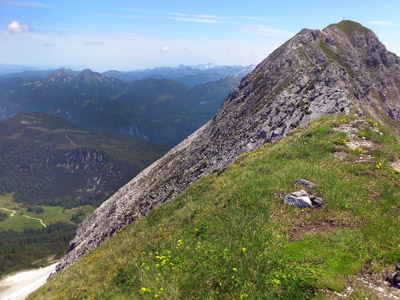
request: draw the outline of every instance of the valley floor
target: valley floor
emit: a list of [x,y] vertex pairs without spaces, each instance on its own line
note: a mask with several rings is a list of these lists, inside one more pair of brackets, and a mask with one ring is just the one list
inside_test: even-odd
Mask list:
[[[21,216],[23,217],[34,220],[39,221],[40,223],[43,227],[47,227],[47,226],[43,221],[42,219],[38,218],[31,217],[26,215]],[[1,208],[0,206],[0,210],[4,210],[10,212],[11,212],[11,213],[10,217],[14,217],[14,216],[16,212],[15,210],[10,210],[5,208]]]

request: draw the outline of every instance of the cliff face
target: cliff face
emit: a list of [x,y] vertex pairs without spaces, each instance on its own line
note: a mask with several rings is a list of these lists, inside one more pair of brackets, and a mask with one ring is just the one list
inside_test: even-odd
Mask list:
[[230,94],[215,117],[209,122],[156,162],[142,172],[104,203],[79,226],[75,237],[71,242],[67,254],[56,268],[60,271],[110,237],[117,231],[136,219],[145,215],[153,208],[174,197],[202,176],[213,173],[233,162],[240,153],[254,149],[262,144],[283,138],[290,129],[326,114],[351,113],[366,117],[371,117],[386,124],[399,133],[400,109],[400,59],[392,53],[388,52],[371,31],[354,22],[345,21],[329,26],[322,31],[305,29],[284,44],[258,65],[256,69],[242,80],[240,86]]

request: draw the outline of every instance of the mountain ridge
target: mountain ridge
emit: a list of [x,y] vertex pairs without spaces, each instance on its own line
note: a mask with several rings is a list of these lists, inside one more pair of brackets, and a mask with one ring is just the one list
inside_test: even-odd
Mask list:
[[[243,152],[253,150],[262,145],[282,139],[289,130],[327,114],[354,114],[373,118],[391,127],[396,132],[400,132],[397,113],[400,107],[399,95],[400,87],[397,83],[400,73],[400,61],[397,56],[387,51],[374,34],[357,23],[349,20],[328,26],[323,31],[304,29],[272,53],[242,80],[238,88],[231,92],[214,118],[141,173],[104,203],[80,225],[66,255],[56,268],[58,272],[63,269],[110,237],[131,222],[145,215],[153,208],[173,198],[202,176],[216,172],[231,163]],[[364,87],[369,87],[367,94]]]
[[[103,72],[96,72],[106,77],[111,78],[118,79],[127,83],[142,79],[156,78],[161,79],[171,79],[183,83],[189,87],[193,87],[196,85],[218,80],[231,76],[241,78],[254,69],[255,66],[251,65],[247,66],[219,66],[211,64],[206,64],[204,65],[188,66],[180,65],[176,67],[161,67],[150,69],[127,71],[110,70]],[[63,70],[73,77],[86,70],[76,71],[69,68],[59,68],[54,70],[25,70],[21,72],[15,73],[0,74],[0,78],[8,78],[19,77],[23,78],[36,77],[45,79],[57,70]]]
[[[52,72],[46,79],[36,78],[6,78],[0,79],[0,118],[8,117],[20,112],[38,111],[64,118],[91,129],[104,130],[165,144],[174,145],[205,123],[214,115],[221,103],[228,93],[238,85],[240,79],[232,77],[227,77],[216,82],[209,82],[190,88],[176,81],[168,79],[144,79],[130,83],[107,77],[87,69],[74,76],[70,75],[67,69],[60,69]],[[163,113],[169,109],[168,114]]]

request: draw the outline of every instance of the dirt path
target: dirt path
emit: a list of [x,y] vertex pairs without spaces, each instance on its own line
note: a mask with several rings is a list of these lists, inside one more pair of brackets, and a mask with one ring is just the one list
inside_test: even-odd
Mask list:
[[9,216],[13,217],[16,212],[15,210],[11,210],[6,208],[0,208],[2,210],[8,211],[13,213]]
[[47,227],[43,221],[42,219],[38,218],[31,217],[26,215],[24,215],[22,216],[30,219],[31,219],[40,221],[41,225],[45,227]]
[[[47,226],[43,221],[42,219],[38,218],[31,217],[26,215],[22,215],[23,217],[39,221],[40,222],[42,226],[46,228]],[[11,210],[6,208],[0,208],[1,210],[5,210],[11,212],[12,212],[11,217],[14,217],[14,215],[16,212],[15,210]]]
[[65,133],[66,140],[67,139],[70,143],[71,145],[77,147],[78,145],[71,140],[67,133]]

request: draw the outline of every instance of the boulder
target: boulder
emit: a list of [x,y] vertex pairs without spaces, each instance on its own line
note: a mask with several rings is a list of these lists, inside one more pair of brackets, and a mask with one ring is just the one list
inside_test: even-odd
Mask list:
[[285,204],[299,208],[312,208],[312,204],[309,196],[307,192],[303,190],[300,190],[284,196],[284,202]]
[[302,178],[295,181],[295,184],[300,186],[304,187],[309,190],[313,190],[315,188],[316,184],[305,179]]

